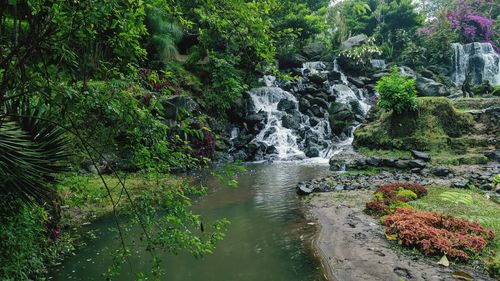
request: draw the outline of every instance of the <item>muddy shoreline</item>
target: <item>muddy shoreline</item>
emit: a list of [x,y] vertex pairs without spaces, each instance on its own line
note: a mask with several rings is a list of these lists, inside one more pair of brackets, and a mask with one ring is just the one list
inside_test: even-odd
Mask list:
[[459,270],[469,273],[478,281],[482,280],[487,281],[492,279],[479,273],[468,267],[453,264],[449,267],[438,266],[436,258],[425,258],[409,255],[398,251],[385,239],[383,229],[377,220],[363,212],[365,202],[372,194],[372,190],[357,190],[349,191],[316,194],[305,205],[308,220],[313,221],[316,226],[316,234],[312,236],[310,244],[316,256],[320,259],[325,279],[332,281],[347,281],[370,280],[393,281],[407,280],[438,281],[457,280],[452,277],[453,272]]

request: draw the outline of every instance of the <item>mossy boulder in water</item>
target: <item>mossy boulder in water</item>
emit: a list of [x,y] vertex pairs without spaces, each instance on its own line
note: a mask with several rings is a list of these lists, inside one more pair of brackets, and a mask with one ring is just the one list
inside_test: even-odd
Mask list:
[[473,119],[470,114],[458,112],[453,106],[450,100],[446,98],[418,98],[418,109],[414,112],[409,112],[401,114],[389,113],[380,111],[375,114],[379,116],[373,121],[360,127],[355,133],[354,145],[357,147],[366,147],[374,149],[423,150],[433,151],[443,149],[465,149],[467,144],[456,140],[462,136],[470,132],[473,126]]

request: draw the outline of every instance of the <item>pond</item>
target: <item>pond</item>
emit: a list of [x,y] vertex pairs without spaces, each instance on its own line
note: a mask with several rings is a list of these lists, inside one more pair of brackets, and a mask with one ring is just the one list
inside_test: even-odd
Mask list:
[[[315,232],[313,226],[309,225],[300,209],[300,203],[294,192],[297,182],[328,175],[328,165],[284,162],[269,164],[250,164],[247,171],[238,176],[238,188],[223,187],[214,180],[208,179],[209,193],[194,204],[194,212],[202,215],[205,223],[226,217],[231,222],[224,240],[219,243],[213,254],[197,259],[187,254],[174,255],[165,253],[162,259],[166,273],[164,280],[181,281],[272,281],[309,281],[324,280],[319,261],[315,258],[308,246],[308,237]],[[87,246],[79,250],[75,256],[69,257],[54,273],[51,279],[60,281],[67,280],[103,280],[102,274],[113,263],[109,253],[119,246],[117,237],[107,229],[113,226],[113,220],[104,220],[91,225],[97,234],[97,238],[89,242]],[[147,272],[151,270],[148,257],[143,257],[143,252],[135,252],[116,280],[135,280],[138,272]]]

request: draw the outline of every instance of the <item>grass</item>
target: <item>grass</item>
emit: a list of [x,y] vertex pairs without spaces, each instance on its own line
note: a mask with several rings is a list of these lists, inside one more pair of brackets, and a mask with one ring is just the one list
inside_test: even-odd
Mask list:
[[[492,272],[500,277],[500,205],[487,198],[481,191],[474,189],[457,189],[442,187],[428,187],[428,195],[416,201],[409,203],[417,210],[428,211],[432,211],[447,215],[453,216],[470,220],[476,220],[483,226],[493,229],[497,235],[488,249],[479,258],[484,260],[490,265]],[[443,200],[443,193],[451,192],[459,198],[465,198],[472,199],[466,204]]]
[[[430,152],[432,159],[430,164],[439,165],[454,165],[467,164],[471,165],[476,164],[485,164],[489,161],[484,154],[477,153],[477,151],[473,149],[469,149],[464,153],[459,153],[452,151],[448,150],[432,151]],[[365,147],[361,147],[356,150],[361,154],[368,157],[395,158],[412,158],[411,152],[407,151],[394,149],[395,150],[374,149],[370,149]]]
[[[86,223],[113,212],[113,205],[104,184],[98,176],[88,175],[83,176],[79,175],[66,175],[60,177],[60,183],[55,187],[63,200],[63,222],[72,225],[79,225]],[[157,180],[153,174],[122,174],[120,176],[133,200],[139,196],[145,190],[154,191],[158,188]],[[118,179],[113,176],[104,176],[104,179],[109,188],[118,210],[129,207],[130,203]],[[180,182],[183,179],[169,175],[160,178],[162,183],[173,184]]]

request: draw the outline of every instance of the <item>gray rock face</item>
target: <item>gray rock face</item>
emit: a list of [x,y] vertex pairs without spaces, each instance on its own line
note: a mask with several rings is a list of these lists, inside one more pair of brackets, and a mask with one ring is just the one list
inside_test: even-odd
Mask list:
[[308,44],[304,47],[302,51],[305,56],[312,61],[320,59],[322,55],[325,50],[325,46],[321,43],[317,42],[313,42],[313,43]]
[[277,106],[278,110],[283,111],[289,112],[290,111],[296,109],[296,103],[290,100],[284,99],[279,102]]
[[246,116],[244,120],[251,124],[268,122],[267,121],[267,113],[263,112],[260,112],[252,114]]
[[420,151],[412,150],[411,152],[413,157],[416,159],[418,159],[422,160],[426,162],[429,162],[431,160],[431,156],[427,153],[422,152]]
[[310,81],[316,84],[320,85],[324,83],[324,82],[328,80],[328,74],[326,73],[321,73],[317,72],[319,73],[314,73],[309,75],[308,77]]
[[314,147],[312,147],[308,149],[305,154],[306,154],[307,157],[311,158],[315,157],[319,157],[319,149]]
[[361,34],[349,38],[345,41],[341,43],[341,50],[346,50],[354,47],[359,46],[365,43],[368,39],[367,35]]
[[303,196],[308,195],[312,193],[313,193],[313,189],[309,188],[305,183],[302,182],[298,184],[296,188],[296,193],[299,195]]
[[284,116],[283,115],[282,122],[283,127],[290,129],[298,130],[300,127],[300,116],[297,116],[288,114]]
[[426,167],[426,163],[422,160],[410,160],[408,163],[410,168],[417,168],[422,169]]
[[173,96],[168,98],[161,101],[164,111],[165,118],[170,119],[176,119],[176,117],[184,111],[191,114],[195,113],[199,109],[199,105],[195,102],[189,97],[183,96]]
[[442,177],[448,176],[451,172],[450,171],[447,167],[441,166],[439,166],[433,170],[433,174],[437,176]]
[[450,94],[448,87],[431,79],[423,77],[418,77],[416,80],[416,87],[419,95],[422,96],[430,96],[434,97],[441,96],[449,96]]

